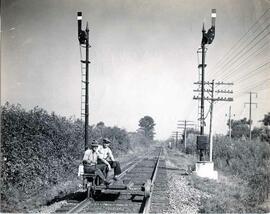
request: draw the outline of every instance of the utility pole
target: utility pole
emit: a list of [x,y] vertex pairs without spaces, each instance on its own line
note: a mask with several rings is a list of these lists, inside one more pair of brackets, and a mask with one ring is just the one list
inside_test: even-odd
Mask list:
[[215,85],[214,84],[214,80],[212,80],[211,97],[212,99],[210,105],[210,120],[209,135],[210,153],[209,151],[209,161],[212,162],[212,150],[213,146],[212,131],[212,125],[213,115],[214,99],[214,89]]
[[251,137],[252,133],[251,135],[252,127],[252,115],[251,117],[252,109],[252,105],[256,105],[256,109],[257,107],[257,103],[252,103],[252,95],[255,94],[257,99],[257,95],[258,96],[256,92],[249,92],[250,98],[250,99],[249,103],[245,103],[245,105],[248,104],[249,106],[249,138],[251,142],[252,135]]
[[184,144],[184,150],[186,153],[186,148],[187,142],[186,144],[187,134],[187,128],[190,128],[194,126],[195,125],[193,121],[183,120],[179,120],[177,125],[179,126],[176,128],[181,129],[183,129],[183,133],[184,137],[183,136]]
[[[209,136],[209,158],[211,162],[212,160],[212,155],[213,139],[212,135],[213,119],[213,115],[214,103],[220,101],[230,102],[234,100],[233,99],[232,97],[215,97],[215,94],[231,94],[234,92],[231,90],[216,89],[216,87],[233,85],[233,83],[217,82],[214,81],[216,80],[212,80],[212,82],[205,82],[204,84],[212,87],[209,89],[205,89],[205,92],[209,93],[210,97],[209,96],[205,96],[204,99],[205,100],[209,101],[210,105],[210,117]],[[193,99],[201,100],[202,99],[198,96],[194,96]],[[196,92],[200,92],[199,88],[195,90],[192,91]],[[200,82],[196,82],[193,84],[200,84]]]
[[[229,117],[228,121],[229,131],[229,138],[231,142],[231,138],[232,126],[232,121],[231,117],[232,117],[231,109],[231,105],[229,108],[229,112],[228,115],[226,115],[228,114],[224,115]],[[234,114],[233,114],[234,117],[236,115]]]
[[231,141],[231,133],[232,129],[231,126],[231,105],[229,108],[229,138]]
[[87,149],[88,137],[89,137],[88,133],[89,119],[89,62],[90,64],[89,57],[89,33],[88,22],[87,22],[85,30],[82,30],[82,12],[78,12],[77,14],[78,28],[78,38],[80,46],[81,47],[85,48],[85,58],[83,61],[81,58],[81,63],[84,64],[85,64],[85,74],[82,73],[82,75],[86,77],[82,81],[83,84],[84,82],[85,87],[81,89],[86,91],[84,95],[82,95],[84,98],[84,105],[85,103],[84,111],[83,116],[84,114],[85,124],[84,128],[85,134],[85,150]]
[[176,131],[176,147],[177,149],[178,141],[178,131]]
[[171,138],[172,137],[176,143],[178,139],[178,131],[175,131],[176,132],[172,132]]
[[177,147],[179,136],[179,132],[178,131],[174,131],[173,133],[172,131],[172,138],[175,140],[176,146]]

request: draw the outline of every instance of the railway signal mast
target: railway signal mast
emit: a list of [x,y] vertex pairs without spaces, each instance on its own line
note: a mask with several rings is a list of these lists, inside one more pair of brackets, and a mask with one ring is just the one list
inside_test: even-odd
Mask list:
[[202,34],[201,49],[202,59],[201,63],[198,68],[201,68],[201,88],[200,107],[200,134],[197,139],[197,143],[200,154],[200,161],[204,160],[203,159],[203,152],[206,149],[207,137],[204,133],[205,120],[204,111],[204,104],[205,96],[204,98],[205,86],[205,66],[206,68],[205,59],[206,45],[212,43],[215,37],[215,29],[216,13],[216,9],[212,9],[211,17],[212,23],[212,25],[210,29],[206,32],[203,23]]
[[[206,177],[214,179],[217,179],[217,171],[214,170],[214,165],[212,161],[206,161],[203,153],[205,153],[205,157],[208,143],[208,137],[204,133],[205,121],[206,117],[204,115],[204,107],[205,109],[204,100],[210,101],[211,108],[211,116],[213,112],[213,105],[214,101],[218,101],[214,97],[214,85],[215,85],[214,81],[210,82],[205,82],[205,66],[206,68],[205,60],[206,46],[212,43],[215,37],[215,27],[216,13],[216,9],[212,9],[211,17],[212,21],[212,25],[210,29],[206,32],[203,23],[202,33],[202,37],[201,46],[198,53],[202,54],[201,62],[198,66],[200,72],[199,75],[199,81],[194,84],[199,84],[199,88],[197,91],[201,95],[192,97],[200,101],[199,110],[200,108],[200,135],[197,136],[197,149],[199,152],[199,160],[196,164],[196,168],[195,172],[198,176],[202,177]],[[211,89],[205,89],[205,85],[212,85]],[[210,159],[212,159],[211,149],[211,140],[210,143]],[[205,96],[205,92],[210,94],[210,98]],[[225,101],[225,98],[222,99]],[[211,134],[211,127],[210,132]]]
[[[85,59],[81,59],[82,67],[82,86],[81,91],[82,89],[81,100],[81,115],[83,119],[84,117],[85,127],[85,150],[87,149],[88,137],[89,114],[89,63],[90,65],[89,56],[89,33],[88,22],[87,22],[85,30],[82,30],[82,12],[78,12],[77,14],[78,30],[78,38],[80,47],[85,48]],[[83,109],[83,105],[84,103],[84,107]]]

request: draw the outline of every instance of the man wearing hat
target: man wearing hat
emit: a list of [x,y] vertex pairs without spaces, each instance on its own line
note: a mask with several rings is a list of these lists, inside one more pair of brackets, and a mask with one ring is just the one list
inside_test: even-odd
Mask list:
[[[106,165],[109,165],[109,163],[102,158],[97,151],[99,146],[96,141],[93,141],[92,143],[85,152],[83,159],[84,171],[86,173],[92,173],[96,172],[96,173],[104,182],[107,186],[109,183],[110,182],[106,180],[105,176],[102,171],[103,171],[106,169]],[[101,163],[98,163],[98,159],[99,161]]]
[[109,144],[110,146],[111,142],[108,138],[104,138],[103,141],[103,145],[99,147],[98,152],[99,156],[104,160],[111,166],[107,168],[110,170],[112,168],[114,168],[114,179],[117,180],[118,175],[121,174],[121,169],[120,165],[118,161],[115,161],[114,157],[110,148],[109,149]]

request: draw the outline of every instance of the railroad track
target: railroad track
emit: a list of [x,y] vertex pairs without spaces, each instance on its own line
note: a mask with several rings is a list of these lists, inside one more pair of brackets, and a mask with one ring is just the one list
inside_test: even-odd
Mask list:
[[101,194],[96,197],[95,200],[87,198],[80,202],[73,201],[61,207],[60,209],[56,210],[56,213],[78,213],[82,212],[95,213],[133,213],[166,212],[169,202],[165,193],[167,189],[165,160],[161,158],[162,148],[158,148],[146,157],[127,164],[120,176],[121,179],[112,185],[114,185],[123,182],[130,187],[124,190],[102,189]]

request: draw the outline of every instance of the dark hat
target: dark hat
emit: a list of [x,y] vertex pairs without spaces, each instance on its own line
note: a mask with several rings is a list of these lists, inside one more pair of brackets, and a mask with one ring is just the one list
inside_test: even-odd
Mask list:
[[99,145],[97,141],[95,140],[94,139],[90,145],[90,147],[98,147]]
[[107,138],[103,138],[103,144],[110,144],[112,142]]

